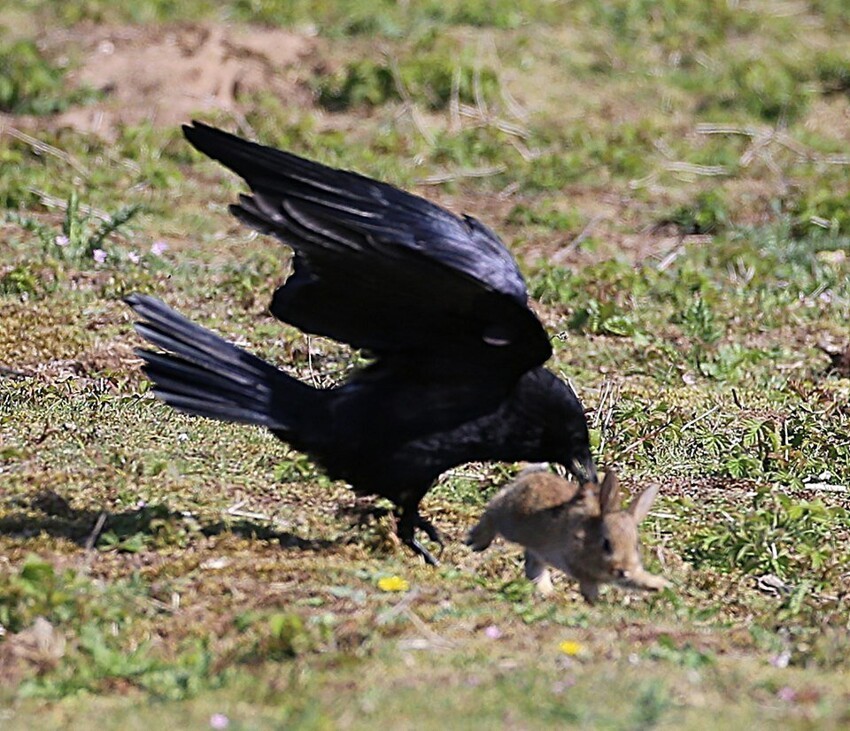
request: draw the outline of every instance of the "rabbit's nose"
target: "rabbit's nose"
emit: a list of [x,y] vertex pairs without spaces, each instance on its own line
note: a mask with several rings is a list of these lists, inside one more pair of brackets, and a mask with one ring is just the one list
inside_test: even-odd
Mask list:
[[627,574],[626,570],[619,568],[613,570],[613,573],[616,579],[623,579],[627,578]]

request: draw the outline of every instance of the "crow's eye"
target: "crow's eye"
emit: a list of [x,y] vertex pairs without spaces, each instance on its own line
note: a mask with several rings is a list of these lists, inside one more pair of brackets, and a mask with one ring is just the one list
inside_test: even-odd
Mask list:
[[602,548],[605,553],[610,555],[612,552],[612,546],[610,540],[605,536],[602,543]]

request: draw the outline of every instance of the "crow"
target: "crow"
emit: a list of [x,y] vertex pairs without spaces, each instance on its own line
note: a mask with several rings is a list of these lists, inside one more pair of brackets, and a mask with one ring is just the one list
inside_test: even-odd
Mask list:
[[192,146],[241,176],[252,190],[229,210],[249,227],[274,236],[293,249],[293,272],[274,293],[269,310],[275,317],[308,333],[325,336],[369,353],[371,361],[336,388],[316,389],[182,317],[156,298],[135,294],[125,300],[140,318],[136,332],[163,351],[138,350],[157,397],[184,413],[266,427],[278,438],[310,456],[332,478],[347,481],[357,494],[383,496],[397,507],[397,535],[429,564],[437,561],[416,538],[417,528],[441,546],[441,535],[419,512],[420,501],[442,472],[469,461],[548,461],[562,464],[582,482],[597,481],[583,406],[569,385],[541,366],[553,352],[544,328],[529,306],[526,285],[510,252],[493,232],[471,216],[460,217],[425,199],[352,172],[334,169],[280,150],[256,144],[196,121],[182,128]]

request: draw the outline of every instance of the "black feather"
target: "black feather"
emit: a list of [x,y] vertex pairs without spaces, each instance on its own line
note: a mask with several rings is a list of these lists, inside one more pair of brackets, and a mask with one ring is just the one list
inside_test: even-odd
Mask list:
[[423,527],[432,538],[437,533],[419,516],[418,503],[438,476],[451,467],[473,460],[559,461],[583,480],[596,480],[583,408],[571,388],[542,367],[552,350],[542,325],[527,305],[527,290],[514,260],[497,236],[475,219],[455,215],[419,197],[355,173],[333,169],[276,149],[260,146],[197,122],[183,128],[190,143],[244,178],[254,195],[243,195],[230,211],[247,225],[280,239],[294,249],[293,273],[274,294],[270,311],[286,323],[369,350],[377,359],[337,388],[316,390],[182,317],[154,298],[136,295],[126,300],[141,318],[137,332],[166,353],[140,352],[157,396],[183,412],[263,426],[315,459],[332,477],[346,480],[360,493],[384,495],[400,507],[399,536],[427,559],[434,560],[414,538],[414,528]]

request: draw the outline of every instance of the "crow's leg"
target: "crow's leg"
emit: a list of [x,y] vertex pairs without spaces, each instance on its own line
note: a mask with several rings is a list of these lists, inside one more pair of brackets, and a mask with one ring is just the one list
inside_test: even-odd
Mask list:
[[[370,519],[379,519],[385,516],[391,512],[389,508],[372,504],[368,504],[361,506],[356,505],[346,512],[356,513],[358,524],[364,524]],[[427,519],[421,516],[417,509],[415,523],[414,527],[423,531],[428,537],[431,540],[443,548],[445,544],[439,530]]]
[[417,518],[416,527],[420,529],[435,543],[442,549],[445,545],[442,536],[436,527],[427,519],[421,516],[417,510]]
[[414,506],[401,506],[397,526],[397,534],[400,540],[429,564],[435,566],[439,565],[437,559],[415,538],[415,531],[417,527],[422,528],[433,541],[433,535],[440,536],[431,524],[419,516],[418,507]]

